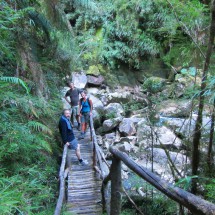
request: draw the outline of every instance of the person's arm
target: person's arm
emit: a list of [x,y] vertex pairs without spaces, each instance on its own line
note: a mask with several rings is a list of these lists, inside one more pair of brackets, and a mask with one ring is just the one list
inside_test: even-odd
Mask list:
[[90,115],[92,115],[93,108],[93,104],[91,99],[89,99],[90,107]]
[[80,117],[81,115],[81,111],[82,107],[81,102],[81,98],[79,101],[79,106],[78,113]]
[[64,98],[71,106],[71,103],[69,99],[68,100],[69,92],[68,90],[64,97]]

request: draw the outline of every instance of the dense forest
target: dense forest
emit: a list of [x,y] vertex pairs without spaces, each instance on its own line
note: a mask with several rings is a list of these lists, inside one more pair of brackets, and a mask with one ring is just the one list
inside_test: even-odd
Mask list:
[[[62,148],[57,125],[63,108],[62,99],[62,89],[70,78],[73,72],[84,71],[88,74],[100,73],[104,78],[104,84],[114,91],[119,86],[139,87],[140,91],[146,96],[146,102],[126,101],[123,105],[127,114],[139,110],[147,105],[150,123],[155,124],[157,119],[156,107],[161,103],[169,99],[180,101],[184,99],[188,100],[192,103],[191,111],[197,115],[194,132],[186,135],[183,139],[187,151],[187,155],[191,161],[183,174],[174,174],[174,182],[178,185],[207,200],[215,203],[214,139],[215,105],[215,75],[214,71],[215,63],[214,45],[215,27],[215,2],[206,0],[111,0],[1,0],[0,5],[0,175],[0,214],[53,214],[58,193],[58,172]],[[146,214],[179,214],[167,204],[168,199],[160,195]],[[208,132],[202,131],[204,115],[210,118]],[[183,90],[178,83],[179,76],[186,79]],[[131,211],[123,214],[136,214]],[[161,206],[168,209],[160,211]],[[172,171],[178,173],[174,166]]]

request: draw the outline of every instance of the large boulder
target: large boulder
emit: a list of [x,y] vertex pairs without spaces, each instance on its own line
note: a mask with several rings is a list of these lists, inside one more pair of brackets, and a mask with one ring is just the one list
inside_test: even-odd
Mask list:
[[169,100],[167,100],[163,102],[157,107],[157,111],[161,116],[170,117],[189,117],[191,109],[192,104],[191,103],[191,102],[187,100],[179,101]]
[[95,128],[99,128],[102,124],[101,113],[100,115],[98,111],[94,109],[92,113],[94,125]]
[[104,108],[105,112],[106,115],[110,115],[112,114],[118,116],[124,115],[124,110],[121,104],[117,103],[111,103]]
[[104,106],[102,102],[101,103],[101,99],[100,101],[96,96],[92,95],[89,96],[92,101],[93,105],[93,109],[94,109],[99,112],[103,112],[104,110]]
[[120,117],[116,117],[118,118],[109,119],[104,121],[102,126],[102,130],[103,132],[107,132],[113,130],[116,126],[120,125],[119,124],[122,120],[122,118]]
[[87,88],[87,90],[88,94],[93,95],[98,95],[99,93],[99,89],[95,87],[91,87],[93,88]]
[[[168,154],[169,155],[168,157],[164,149],[154,148],[149,148],[145,150],[144,151],[140,156],[141,158],[138,162],[138,164],[146,168],[151,169],[152,167],[152,157],[153,159],[153,171],[157,174],[159,175],[166,180],[171,181],[171,183],[174,179],[169,165],[167,164],[169,163],[168,159],[172,159],[171,160],[182,175],[186,167],[186,164],[189,163],[189,159],[184,155],[183,154],[169,151]],[[153,150],[153,155],[152,153]]]
[[182,141],[175,135],[173,131],[168,128],[164,126],[158,127],[153,127],[153,128],[145,123],[143,120],[142,122],[138,123],[137,128],[137,141],[140,142],[141,142],[142,147],[147,148],[152,146],[152,143],[154,147],[164,148],[163,147],[170,149],[180,149],[184,147],[182,144]]
[[82,89],[86,87],[87,82],[87,78],[86,74],[82,71],[78,72],[73,72],[72,75],[72,79],[75,86],[76,87]]
[[120,124],[119,125],[119,129],[120,133],[124,136],[130,136],[135,134],[136,132],[135,126],[133,121],[135,121],[133,118],[133,120],[129,118],[124,118]]
[[157,77],[153,76],[148,78],[144,81],[143,85],[143,89],[148,92],[155,93],[162,91],[165,85],[166,81],[167,80],[159,77]]
[[128,142],[124,142],[122,143],[117,145],[117,147],[119,150],[128,154],[132,151],[133,151],[134,146]]
[[102,84],[104,81],[104,77],[102,75],[96,76],[91,75],[87,75],[87,81],[88,85],[98,86],[102,85]]
[[132,96],[130,92],[126,91],[122,92],[117,92],[109,93],[107,96],[108,103],[119,102],[125,103],[129,101],[130,99],[131,101]]
[[[184,119],[180,118],[173,118],[165,117],[161,117],[161,119],[165,124],[165,125],[173,130],[177,135],[182,137],[183,138],[187,138],[190,137],[191,139],[194,133],[195,126],[197,117],[197,115],[193,114],[191,118]],[[210,132],[211,120],[209,117],[203,116],[202,127],[202,132],[203,134],[207,134]]]
[[108,149],[110,145],[111,145],[115,142],[116,138],[116,133],[114,132],[110,133],[108,133],[104,135],[103,140],[103,149]]
[[[68,103],[64,98],[64,97],[66,93],[70,88],[68,87],[64,87],[61,91],[63,105],[63,109],[70,109],[71,107],[69,103],[68,105]],[[70,99],[69,96],[68,99]]]

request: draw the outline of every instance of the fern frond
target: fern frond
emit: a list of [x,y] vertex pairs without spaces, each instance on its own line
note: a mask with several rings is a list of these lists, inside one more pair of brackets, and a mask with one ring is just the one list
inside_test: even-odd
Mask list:
[[39,139],[39,145],[38,146],[42,148],[40,149],[45,149],[47,151],[51,153],[52,151],[50,144],[46,141],[41,139],[40,141]]
[[41,132],[52,135],[52,133],[51,129],[50,129],[45,125],[39,122],[35,121],[29,121],[27,124],[28,126],[36,131]]
[[98,11],[98,8],[96,4],[93,0],[74,0],[74,5],[77,7],[81,7],[79,6],[84,7],[91,10],[95,12]]
[[25,82],[19,78],[15,77],[6,77],[2,76],[4,77],[0,77],[0,81],[2,81],[12,83],[21,85],[26,91],[27,94],[29,94],[29,90]]

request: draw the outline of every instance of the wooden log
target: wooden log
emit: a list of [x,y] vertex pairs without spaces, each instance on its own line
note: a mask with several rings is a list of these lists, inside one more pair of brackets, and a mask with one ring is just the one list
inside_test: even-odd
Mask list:
[[122,186],[121,177],[121,160],[114,156],[113,156],[111,168],[111,202],[110,215],[120,215],[121,209],[121,190]]
[[98,161],[101,172],[101,176],[103,180],[108,174],[109,172],[109,167],[107,162],[104,157],[102,153],[102,151],[98,145],[97,142],[97,140],[94,127],[93,123],[93,119],[91,115],[90,120],[90,128],[92,136],[93,146],[93,166],[96,166],[97,165],[97,161]]
[[60,181],[60,186],[59,195],[57,203],[55,210],[54,215],[60,215],[61,211],[61,210],[65,196],[65,182],[64,173],[66,162],[66,160],[67,152],[68,148],[66,144],[64,147],[62,159],[59,175]]
[[102,195],[102,201],[103,209],[103,213],[105,213],[105,211],[106,211],[108,215],[110,214],[109,199],[110,199],[108,193],[108,189],[109,185],[108,183],[111,179],[111,177],[110,172],[104,179],[102,183],[101,191]]
[[126,153],[120,152],[119,150],[115,149],[112,147],[110,147],[110,152],[117,158],[121,160],[132,170],[142,178],[148,182],[159,190],[167,196],[185,207],[190,210],[193,214],[198,215],[215,215],[215,205],[211,203],[180,188],[176,187],[169,183],[163,180],[159,177],[145,168],[137,164],[131,159],[129,157]]

